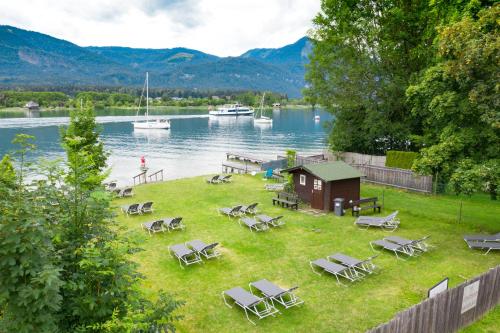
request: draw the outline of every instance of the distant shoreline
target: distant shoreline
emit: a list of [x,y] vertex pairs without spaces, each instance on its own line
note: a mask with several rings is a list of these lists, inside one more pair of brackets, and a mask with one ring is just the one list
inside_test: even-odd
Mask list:
[[[181,110],[185,111],[196,110],[208,110],[209,105],[202,106],[150,106],[150,110],[157,110],[161,109],[174,111],[175,110]],[[286,105],[276,110],[286,111],[289,110],[297,110],[312,109],[310,105]],[[38,110],[40,112],[68,112],[76,109],[74,108],[61,107],[49,108],[43,108],[43,107]],[[7,107],[5,108],[0,108],[0,112],[23,113],[29,111],[23,107]],[[109,109],[134,110],[138,107],[124,106],[108,106],[110,107],[96,108],[97,112],[98,111]],[[265,107],[264,110],[273,110],[276,108],[269,107]],[[259,109],[256,106],[255,109]]]

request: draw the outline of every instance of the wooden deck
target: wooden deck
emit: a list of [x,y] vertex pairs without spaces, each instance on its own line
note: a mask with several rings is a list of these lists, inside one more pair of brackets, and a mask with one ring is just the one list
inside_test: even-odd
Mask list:
[[226,159],[229,160],[239,160],[245,162],[256,164],[261,165],[259,164],[265,163],[265,161],[259,158],[254,157],[249,155],[238,153],[227,152],[226,155]]
[[253,164],[245,163],[233,163],[223,162],[222,165],[222,172],[225,173],[233,173],[244,174],[254,172],[260,172],[260,168],[259,168]]

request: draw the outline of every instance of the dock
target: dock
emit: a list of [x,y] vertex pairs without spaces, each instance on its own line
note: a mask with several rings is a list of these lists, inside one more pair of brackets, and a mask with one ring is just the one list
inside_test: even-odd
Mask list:
[[223,162],[222,165],[222,172],[225,173],[234,173],[243,174],[255,172],[260,172],[260,168],[257,166],[253,164],[245,163],[233,163]]
[[246,154],[238,153],[227,152],[226,155],[226,159],[229,160],[239,160],[245,162],[261,165],[261,164],[265,163],[265,161],[259,158],[254,157]]

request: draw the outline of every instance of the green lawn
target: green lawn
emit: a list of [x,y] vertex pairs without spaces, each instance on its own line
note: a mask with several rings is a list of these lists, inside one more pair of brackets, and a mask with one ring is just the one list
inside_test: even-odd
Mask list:
[[[491,253],[487,256],[469,249],[461,237],[465,233],[498,232],[499,203],[488,201],[487,196],[477,196],[464,202],[461,224],[456,223],[460,198],[448,196],[428,196],[375,186],[362,185],[362,196],[384,196],[385,209],[381,213],[386,215],[396,209],[400,211],[401,227],[393,234],[405,237],[414,238],[431,235],[430,243],[438,247],[423,256],[406,261],[398,260],[390,253],[381,253],[374,263],[382,269],[380,273],[345,287],[339,286],[333,276],[326,275],[318,276],[311,271],[308,261],[339,252],[361,258],[373,255],[369,242],[393,233],[376,230],[362,230],[353,225],[354,218],[349,215],[339,218],[331,214],[317,217],[272,206],[271,199],[273,194],[264,190],[264,181],[258,176],[234,176],[234,182],[226,185],[206,185],[203,176],[135,187],[135,197],[115,200],[116,205],[151,200],[155,202],[153,215],[126,217],[120,214],[118,220],[124,227],[123,231],[138,240],[144,250],[133,255],[147,278],[143,287],[152,297],[160,288],[173,293],[187,302],[180,312],[186,317],[178,325],[180,332],[360,332],[391,319],[394,314],[424,299],[429,287],[448,276],[452,287],[500,263],[499,253]],[[220,297],[221,292],[236,286],[247,288],[249,283],[264,278],[285,287],[299,285],[297,294],[306,301],[304,306],[283,310],[281,315],[263,319],[254,326],[246,320],[244,313],[237,307],[227,308]],[[260,210],[270,215],[285,214],[286,227],[264,233],[253,233],[233,220],[218,215],[217,207],[258,201]],[[220,242],[223,258],[181,269],[177,261],[168,254],[166,246],[193,240],[200,239],[206,242]],[[149,235],[141,229],[141,223],[156,218],[182,216],[187,227],[185,231]]]

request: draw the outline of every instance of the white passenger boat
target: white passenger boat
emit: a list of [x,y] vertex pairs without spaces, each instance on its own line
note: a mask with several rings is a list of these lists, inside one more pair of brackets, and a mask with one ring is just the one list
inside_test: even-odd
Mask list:
[[133,122],[134,129],[170,129],[170,120],[166,119],[149,119],[149,94],[148,92],[149,88],[148,75],[147,71],[146,76],[145,84],[139,102],[139,104],[136,116],[138,119],[140,118],[139,113],[142,100],[144,93],[144,89],[146,92],[146,105],[145,120],[137,120]]
[[225,105],[220,107],[215,110],[213,110],[209,111],[209,114],[215,116],[249,116],[254,114],[254,110],[249,107],[236,103],[237,104]]

